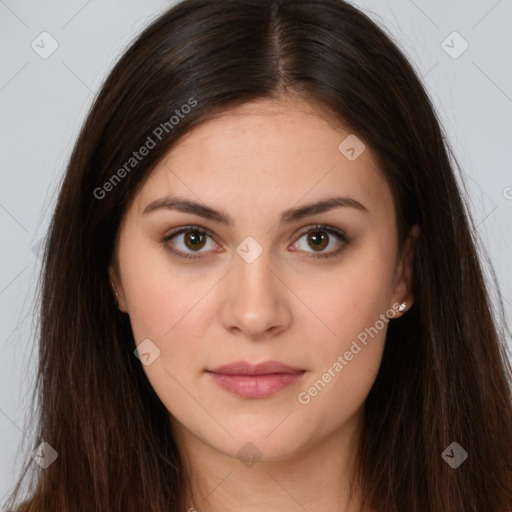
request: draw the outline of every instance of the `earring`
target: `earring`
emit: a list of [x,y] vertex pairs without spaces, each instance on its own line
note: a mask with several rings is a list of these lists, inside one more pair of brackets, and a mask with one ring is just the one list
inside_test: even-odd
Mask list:
[[398,310],[398,311],[402,313],[403,312],[406,310],[407,304],[405,301],[399,305]]

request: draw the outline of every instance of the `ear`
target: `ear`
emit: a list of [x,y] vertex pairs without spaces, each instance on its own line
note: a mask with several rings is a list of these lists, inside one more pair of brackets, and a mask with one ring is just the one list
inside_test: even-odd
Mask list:
[[113,296],[117,303],[120,311],[127,313],[126,302],[124,296],[124,292],[121,281],[112,263],[108,268],[109,279],[111,284]]
[[392,298],[393,300],[392,305],[406,303],[406,309],[402,312],[396,312],[397,317],[405,313],[412,305],[414,301],[413,286],[413,263],[416,246],[417,241],[420,235],[420,230],[418,225],[413,225],[404,245],[401,257],[396,267]]

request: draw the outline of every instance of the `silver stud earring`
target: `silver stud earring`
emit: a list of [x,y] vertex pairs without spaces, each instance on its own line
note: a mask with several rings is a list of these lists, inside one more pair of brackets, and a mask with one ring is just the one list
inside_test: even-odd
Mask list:
[[398,310],[398,311],[402,313],[403,312],[406,310],[407,304],[405,301],[399,305]]

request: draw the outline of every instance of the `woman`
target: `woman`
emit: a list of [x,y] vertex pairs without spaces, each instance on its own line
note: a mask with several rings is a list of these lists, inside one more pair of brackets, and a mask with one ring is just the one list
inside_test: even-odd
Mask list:
[[33,492],[21,507],[15,491],[9,507],[24,511],[125,511],[328,510],[344,512],[469,511],[503,512],[512,509],[512,409],[509,359],[493,313],[475,245],[474,234],[449,159],[449,151],[430,100],[407,60],[380,28],[358,10],[340,0],[229,0],[186,0],[165,12],[140,35],[113,69],[97,97],[77,141],[67,169],[45,249],[40,347],[38,448],[23,472],[33,471]]

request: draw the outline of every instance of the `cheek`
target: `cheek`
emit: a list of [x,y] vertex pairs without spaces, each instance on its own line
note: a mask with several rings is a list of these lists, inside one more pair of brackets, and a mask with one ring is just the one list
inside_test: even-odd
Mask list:
[[[373,326],[389,308],[392,289],[392,276],[390,258],[385,260],[374,251],[368,251],[368,255],[361,254],[361,257],[348,260],[336,270],[327,274],[313,287],[310,282],[304,282],[300,291],[310,309],[315,312],[319,322],[324,325],[317,331],[320,335],[317,346],[324,354],[332,359],[333,355],[342,353],[349,349],[351,342],[360,335]],[[385,330],[379,321],[379,335],[374,337],[382,341],[385,335]]]
[[389,247],[375,244],[375,247],[360,253],[360,257],[347,260],[347,264],[341,266],[338,274],[330,276],[330,283],[327,294],[317,293],[315,297],[317,310],[322,312],[322,319],[329,327],[333,331],[322,337],[315,349],[316,369],[302,388],[302,394],[299,401],[311,414],[321,418],[326,430],[344,420],[360,407],[366,398],[374,382],[381,363],[387,329],[390,321],[388,316],[392,289],[393,255]]
[[[123,284],[126,295],[129,299],[129,313],[132,330],[137,345],[149,338],[158,349],[159,355],[148,365],[142,366],[151,386],[166,408],[183,421],[204,422],[200,408],[195,407],[187,390],[195,389],[192,384],[202,368],[201,362],[204,358],[203,352],[195,341],[199,340],[200,320],[208,307],[208,300],[202,300],[212,284],[184,277],[183,273],[178,274],[170,265],[161,264],[149,266],[145,264],[138,266],[134,260]],[[144,262],[144,258],[140,258],[140,262]]]
[[182,323],[186,323],[188,314],[200,301],[208,290],[209,282],[194,276],[191,269],[172,262],[171,257],[157,242],[134,238],[126,241],[123,252],[125,256],[121,263],[121,272],[123,276],[123,287],[127,302],[129,316],[137,343],[142,339],[148,338],[162,341],[168,337],[172,337],[173,333]]
[[[136,346],[148,338],[158,348],[154,351],[159,354],[151,364],[143,367],[152,387],[169,410],[180,411],[190,408],[190,398],[183,389],[192,389],[191,383],[203,369],[207,352],[201,344],[203,338],[204,326],[211,314],[213,294],[208,293],[219,278],[213,273],[199,277],[192,265],[188,268],[171,263],[163,248],[155,258],[154,250],[147,252],[132,250],[130,258],[125,261],[125,272],[123,276],[123,286],[128,302],[129,315]],[[125,254],[130,254],[128,247]]]
[[322,433],[327,434],[354,414],[363,404],[374,382],[381,363],[389,320],[387,316],[390,280],[382,269],[371,273],[366,266],[362,266],[358,272],[354,267],[353,272],[341,277],[325,296],[317,295],[315,308],[322,312],[322,320],[331,330],[322,329],[323,335],[317,338],[314,350],[309,347],[310,358],[313,370],[301,388],[296,400],[304,410],[306,421],[317,422]]

